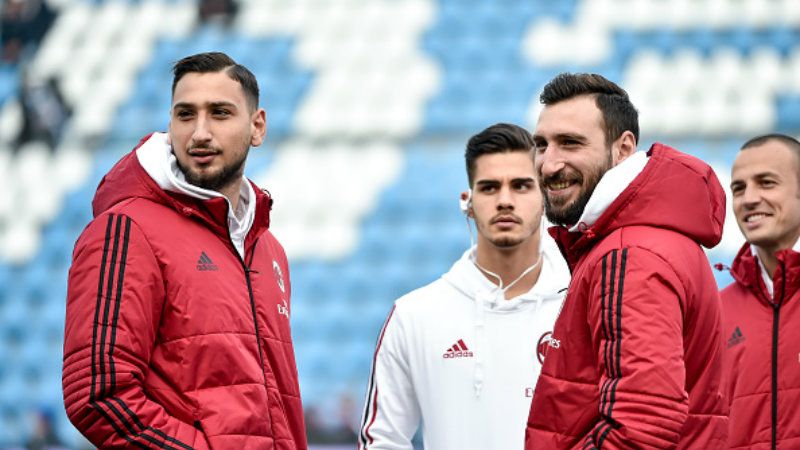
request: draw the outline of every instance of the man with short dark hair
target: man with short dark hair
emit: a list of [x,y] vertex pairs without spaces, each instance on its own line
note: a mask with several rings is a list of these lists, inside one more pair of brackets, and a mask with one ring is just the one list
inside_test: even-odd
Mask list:
[[204,53],[183,58],[175,64],[169,132],[149,135],[130,153],[121,159],[101,181],[93,202],[94,219],[76,242],[68,285],[63,377],[64,401],[69,419],[93,444],[101,448],[232,449],[307,449],[289,322],[291,288],[285,251],[268,230],[271,198],[242,174],[250,147],[261,145],[266,129],[265,111],[258,107],[258,86],[252,73],[223,53]]
[[526,436],[526,449],[617,449],[640,448],[719,449],[725,446],[727,427],[727,404],[723,395],[719,300],[715,280],[701,245],[712,248],[721,238],[725,207],[725,195],[711,168],[697,159],[657,143],[646,153],[636,151],[639,130],[636,110],[624,89],[597,74],[561,74],[546,85],[540,99],[544,105],[535,130],[535,165],[548,219],[558,225],[551,229],[573,273],[565,304],[553,330],[553,344],[548,348],[533,399]]
[[800,373],[797,369],[800,352],[800,332],[798,328],[800,316],[800,164],[800,142],[792,137],[780,134],[769,134],[752,138],[743,145],[732,167],[731,185],[733,210],[739,227],[747,241],[736,256],[731,271],[734,282],[721,291],[726,345],[726,374],[729,380],[730,418],[729,449],[759,448],[786,449],[800,448],[800,417],[796,410],[800,395]]
[[506,450],[523,448],[524,426],[534,385],[540,367],[537,346],[546,346],[563,297],[560,291],[568,284],[568,269],[550,238],[542,239],[542,196],[537,187],[531,153],[533,142],[527,130],[509,124],[497,124],[472,137],[468,143],[465,156],[470,189],[462,194],[461,204],[467,220],[474,219],[477,230],[477,245],[471,248],[440,279],[397,300],[378,341],[359,440],[359,449],[412,449],[411,440],[421,422],[424,448],[442,450]]

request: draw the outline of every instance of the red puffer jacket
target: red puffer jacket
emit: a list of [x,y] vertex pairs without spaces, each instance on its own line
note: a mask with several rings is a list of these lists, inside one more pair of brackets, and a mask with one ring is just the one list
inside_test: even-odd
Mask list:
[[723,394],[720,302],[710,265],[700,245],[713,246],[720,241],[725,211],[725,195],[711,168],[700,160],[655,143],[645,168],[586,231],[571,233],[561,226],[551,230],[572,269],[573,277],[561,313],[555,325],[533,399],[526,435],[526,449],[724,449],[727,431],[727,401]]
[[761,269],[751,252],[749,244],[745,244],[735,259],[731,272],[736,281],[721,291],[723,310],[724,336],[726,340],[726,373],[729,378],[728,391],[731,402],[729,448],[734,449],[772,449],[787,450],[800,448],[800,415],[797,410],[800,399],[800,253],[790,250],[777,252],[778,264],[773,277],[774,300],[770,299],[761,277]]
[[256,218],[245,240],[245,261],[241,259],[228,236],[226,199],[220,198],[205,201],[163,191],[142,168],[134,151],[117,163],[101,182],[93,203],[95,217],[77,241],[69,275],[63,373],[64,401],[69,419],[93,444],[101,448],[232,449],[307,449],[289,321],[290,287],[286,257],[281,246],[268,230],[271,199],[256,187]]

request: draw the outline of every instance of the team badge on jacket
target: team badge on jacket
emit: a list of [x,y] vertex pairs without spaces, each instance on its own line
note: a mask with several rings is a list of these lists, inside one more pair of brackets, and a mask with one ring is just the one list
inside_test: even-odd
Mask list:
[[281,291],[281,292],[285,293],[285,287],[283,279],[282,271],[280,267],[280,266],[276,260],[273,260],[273,271],[278,285]]
[[544,364],[544,360],[550,348],[558,349],[560,346],[560,341],[553,337],[552,332],[546,332],[539,338],[537,346],[537,357],[540,364]]

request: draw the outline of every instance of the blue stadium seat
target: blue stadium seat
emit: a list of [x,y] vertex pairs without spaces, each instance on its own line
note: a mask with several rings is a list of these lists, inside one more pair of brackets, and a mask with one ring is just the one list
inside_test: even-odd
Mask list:
[[777,129],[786,132],[790,132],[790,130],[795,130],[800,129],[800,95],[795,95],[791,96],[788,95],[782,96],[777,99]]
[[18,89],[18,73],[16,65],[4,64],[0,64],[0,106],[4,105],[9,98],[15,95]]

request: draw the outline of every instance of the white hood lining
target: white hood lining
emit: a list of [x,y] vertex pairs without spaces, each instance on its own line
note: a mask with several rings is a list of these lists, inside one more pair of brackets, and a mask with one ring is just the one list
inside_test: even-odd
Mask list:
[[178,166],[176,158],[168,141],[168,135],[164,133],[153,133],[136,151],[137,158],[144,169],[153,180],[164,190],[184,194],[197,199],[206,200],[221,197],[225,198],[228,203],[228,225],[230,237],[240,257],[244,259],[244,240],[253,223],[255,215],[255,192],[250,182],[243,175],[238,206],[234,212],[229,200],[221,193],[196,186],[187,182],[185,176]]

